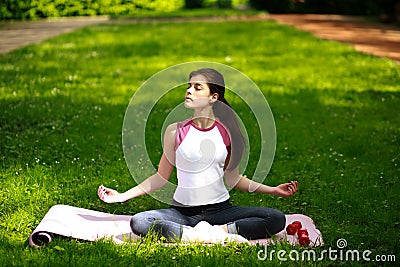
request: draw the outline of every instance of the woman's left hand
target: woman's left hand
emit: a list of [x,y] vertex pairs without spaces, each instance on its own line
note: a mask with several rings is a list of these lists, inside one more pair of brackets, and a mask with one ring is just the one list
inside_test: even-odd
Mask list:
[[274,190],[274,195],[285,197],[289,197],[291,196],[298,191],[298,182],[296,181],[290,181],[292,182],[282,184],[275,187]]

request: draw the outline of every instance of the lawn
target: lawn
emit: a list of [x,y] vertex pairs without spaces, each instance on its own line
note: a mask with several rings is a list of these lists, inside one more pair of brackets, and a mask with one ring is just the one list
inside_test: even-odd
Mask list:
[[[233,204],[271,206],[288,213],[302,213],[312,217],[323,235],[325,247],[315,249],[318,253],[330,247],[336,248],[337,239],[346,238],[348,250],[371,250],[373,255],[395,255],[398,262],[400,220],[398,204],[400,187],[399,179],[400,173],[400,66],[392,61],[359,53],[347,45],[318,39],[306,33],[268,21],[234,22],[214,22],[111,24],[88,27],[0,56],[0,138],[1,150],[0,195],[0,265],[73,266],[202,266],[275,265],[282,263],[278,259],[258,261],[257,254],[261,247],[241,245],[215,246],[165,246],[150,237],[136,244],[117,246],[105,240],[93,243],[67,239],[57,239],[41,249],[30,248],[26,240],[52,205],[63,204],[118,214],[133,214],[143,210],[167,207],[149,196],[144,196],[122,204],[105,204],[97,198],[97,186],[101,184],[123,191],[133,186],[134,182],[125,163],[121,140],[122,125],[125,111],[134,92],[152,75],[172,65],[198,60],[218,62],[232,66],[250,77],[259,87],[267,99],[275,118],[277,137],[276,155],[270,172],[264,183],[274,185],[293,180],[299,180],[299,191],[294,197],[286,199],[272,196],[231,191]],[[158,103],[148,122],[151,158],[156,166],[161,150],[159,133],[165,116],[179,100],[178,92],[174,97],[168,95]],[[343,261],[333,262],[326,258],[322,262],[298,261],[290,264],[306,266],[349,264]],[[243,103],[232,97],[232,105],[245,122],[249,112]],[[276,244],[268,249],[289,251],[295,248],[287,244]],[[250,154],[250,163],[258,160],[255,152]],[[248,164],[247,174],[254,172],[254,164]],[[247,128],[250,136],[256,131],[250,124]]]

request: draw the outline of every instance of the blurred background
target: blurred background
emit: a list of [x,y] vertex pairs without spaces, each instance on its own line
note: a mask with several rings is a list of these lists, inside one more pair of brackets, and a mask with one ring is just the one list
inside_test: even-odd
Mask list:
[[77,16],[93,16],[106,15],[119,17],[120,16],[129,16],[133,17],[150,15],[154,13],[172,13],[186,9],[226,9],[247,10],[252,9],[259,10],[263,10],[269,13],[302,13],[356,15],[369,16],[382,22],[391,23],[400,23],[400,0],[2,0],[0,4],[0,20],[32,20],[43,18]]

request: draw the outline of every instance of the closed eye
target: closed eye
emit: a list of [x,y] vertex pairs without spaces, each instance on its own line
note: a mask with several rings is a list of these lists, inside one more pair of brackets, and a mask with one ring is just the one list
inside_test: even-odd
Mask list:
[[201,90],[203,89],[203,85],[199,83],[197,83],[193,84],[189,83],[187,89],[191,88],[193,86],[195,90]]

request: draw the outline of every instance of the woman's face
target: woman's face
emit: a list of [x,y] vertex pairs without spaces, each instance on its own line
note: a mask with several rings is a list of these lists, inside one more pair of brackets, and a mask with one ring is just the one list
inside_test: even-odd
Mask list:
[[190,78],[186,92],[185,107],[193,109],[202,108],[209,106],[213,103],[218,99],[218,94],[211,94],[209,86],[207,85],[205,77],[201,75],[195,75]]

